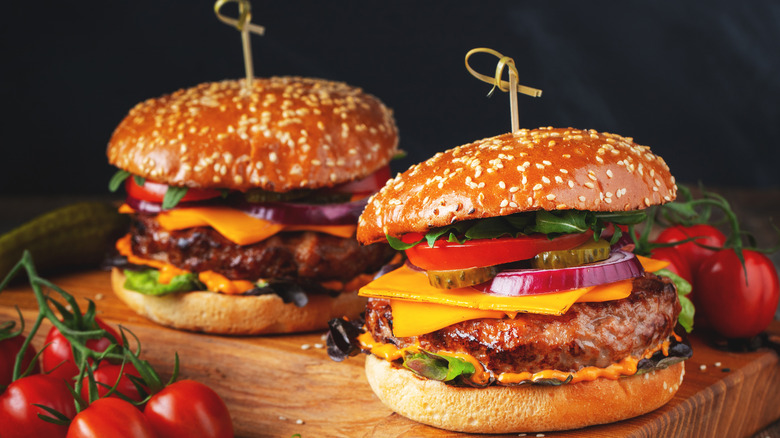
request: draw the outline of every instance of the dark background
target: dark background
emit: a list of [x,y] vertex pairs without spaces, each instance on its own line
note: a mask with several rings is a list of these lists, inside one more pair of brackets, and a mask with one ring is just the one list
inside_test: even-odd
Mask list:
[[[596,2],[567,1],[545,2],[509,1],[452,2],[438,1],[343,2],[253,1],[254,22],[266,26],[266,36],[252,36],[256,76],[298,75],[340,80],[363,88],[394,108],[407,158],[393,164],[398,171],[441,150],[510,130],[508,96],[503,92],[486,99],[490,86],[469,76],[462,62],[468,49],[488,46],[516,59],[521,83],[545,90],[542,99],[519,96],[521,127],[554,125],[590,128],[631,136],[664,157],[679,181],[717,186],[780,188],[780,2],[767,0],[745,2],[725,1]],[[140,0],[121,2],[8,2],[0,16],[0,87],[3,160],[0,166],[0,195],[53,194],[103,194],[114,170],[106,164],[105,147],[115,126],[136,102],[200,83],[244,75],[239,32],[216,20],[210,0],[186,1]],[[492,75],[496,58],[477,54],[472,65],[485,74]],[[237,9],[231,4],[224,12],[235,17]]]

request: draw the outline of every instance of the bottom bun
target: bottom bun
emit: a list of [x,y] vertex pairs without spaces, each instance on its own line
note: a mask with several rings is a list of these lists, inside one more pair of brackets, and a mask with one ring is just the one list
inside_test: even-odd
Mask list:
[[112,272],[112,287],[117,296],[135,312],[159,324],[184,330],[221,334],[246,335],[255,334],[289,333],[325,329],[330,319],[341,317],[355,318],[365,309],[366,299],[358,296],[356,291],[344,292],[335,297],[319,294],[310,294],[308,304],[301,308],[292,303],[285,304],[280,296],[273,294],[254,296],[229,295],[219,293],[198,291],[158,296],[150,296],[123,288],[125,277],[120,269],[114,268]]
[[558,386],[527,385],[521,386],[490,386],[485,388],[455,387],[436,381],[420,379],[410,371],[396,367],[387,361],[371,355],[366,359],[366,373],[369,384],[382,402],[397,413],[418,422],[451,431],[489,433],[537,432],[574,429],[592,425],[610,423],[640,415],[655,410],[669,401],[680,387],[684,373],[684,366],[682,362],[663,369],[636,376],[612,380],[600,378],[594,381]]

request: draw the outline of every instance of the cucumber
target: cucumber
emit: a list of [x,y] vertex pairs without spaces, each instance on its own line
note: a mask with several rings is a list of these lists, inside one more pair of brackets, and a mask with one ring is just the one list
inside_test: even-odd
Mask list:
[[116,207],[109,203],[92,201],[73,204],[46,213],[0,236],[0,282],[20,259],[25,249],[30,251],[39,274],[71,267],[98,266],[103,260],[116,239],[128,230],[129,218],[125,215],[118,212]]
[[430,284],[436,288],[449,289],[465,287],[483,283],[493,278],[497,275],[497,269],[493,266],[488,267],[477,267],[464,269],[446,270],[430,270],[426,271]]

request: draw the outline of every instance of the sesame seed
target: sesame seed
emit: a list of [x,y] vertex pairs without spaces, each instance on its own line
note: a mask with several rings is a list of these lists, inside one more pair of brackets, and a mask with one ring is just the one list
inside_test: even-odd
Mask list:
[[507,206],[509,202],[505,199],[501,201],[500,206],[502,208]]
[[593,183],[591,182],[586,182],[584,185],[589,188],[592,189],[595,187]]
[[581,195],[581,196],[578,197],[579,201],[584,202],[586,201],[586,197]]
[[547,199],[551,201],[555,199],[556,197],[557,196],[553,194],[549,194],[546,196],[546,200]]
[[536,184],[533,188],[532,190],[535,191],[537,191],[543,188],[544,187],[540,184]]
[[613,176],[613,171],[612,173],[611,169],[607,169],[606,173],[609,178],[612,178]]
[[545,176],[544,177],[543,175],[542,180],[545,184],[550,184],[550,179]]
[[501,189],[505,189],[506,187],[506,183],[505,185],[504,181],[500,181],[499,184],[498,184]]

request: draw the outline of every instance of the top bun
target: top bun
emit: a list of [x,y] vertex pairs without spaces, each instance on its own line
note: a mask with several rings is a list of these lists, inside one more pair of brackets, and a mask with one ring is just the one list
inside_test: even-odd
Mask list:
[[244,80],[231,80],[204,84],[140,103],[134,107],[116,129],[109,143],[107,153],[110,163],[133,174],[167,185],[205,188],[222,188],[244,191],[253,188],[282,192],[295,189],[327,187],[365,177],[388,163],[397,150],[397,129],[391,111],[376,98],[344,83],[297,77],[254,79],[251,93],[243,90]]
[[397,237],[409,232],[426,232],[430,229],[465,220],[507,215],[534,210],[552,210],[631,211],[675,200],[677,187],[667,165],[662,158],[653,154],[648,147],[635,144],[632,138],[589,130],[547,127],[531,130],[524,129],[519,131],[481,140],[440,153],[388,181],[381,191],[372,197],[360,218],[357,234],[358,241],[366,244],[384,240],[386,234]]

